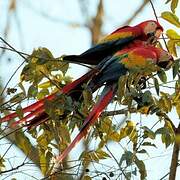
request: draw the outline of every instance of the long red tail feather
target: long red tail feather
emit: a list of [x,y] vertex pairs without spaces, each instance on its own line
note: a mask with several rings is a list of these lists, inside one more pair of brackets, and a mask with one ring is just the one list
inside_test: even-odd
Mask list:
[[[31,114],[26,115],[25,117],[18,121],[13,124],[16,125],[20,123],[24,122],[30,118],[34,116],[39,114],[39,113],[44,111],[44,102],[47,100],[52,100],[56,97],[54,96],[58,93],[54,93],[54,94],[48,96],[26,107],[22,109],[23,113],[25,113],[29,112]],[[89,80],[94,73],[98,71],[95,68],[84,75],[80,78],[76,80],[62,88],[61,93],[66,94],[70,92],[70,91],[74,89],[80,84]],[[0,119],[0,123],[8,121],[19,116],[18,115],[16,112],[14,112]]]
[[62,153],[62,154],[57,157],[57,161],[60,162],[65,158],[78,142],[86,135],[87,131],[90,126],[91,125],[95,123],[102,112],[110,102],[112,99],[114,95],[115,91],[115,86],[111,86],[108,91],[102,96],[101,97],[99,101],[94,107],[87,118],[85,120],[80,131],[73,141],[71,143]]
[[45,111],[44,106],[39,106],[41,107],[38,107],[35,111],[30,113],[21,119],[17,121],[16,120],[13,124],[12,122],[12,127],[13,127],[21,123],[30,121],[32,118],[44,112]]

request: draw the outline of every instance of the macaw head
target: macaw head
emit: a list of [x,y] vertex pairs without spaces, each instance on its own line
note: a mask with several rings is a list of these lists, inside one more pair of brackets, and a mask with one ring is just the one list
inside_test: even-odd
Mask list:
[[145,21],[137,25],[137,26],[141,28],[143,32],[145,37],[148,38],[155,36],[153,37],[158,38],[159,38],[163,31],[163,27],[159,24],[159,22],[152,20],[148,20],[146,21]]
[[170,68],[174,62],[174,59],[171,54],[163,49],[159,48],[156,48],[156,52],[158,57],[158,60],[157,65],[162,68],[166,70]]

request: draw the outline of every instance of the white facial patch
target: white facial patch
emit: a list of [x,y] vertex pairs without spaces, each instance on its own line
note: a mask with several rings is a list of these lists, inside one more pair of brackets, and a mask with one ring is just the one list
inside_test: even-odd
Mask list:
[[153,22],[149,22],[149,24],[148,22],[144,29],[144,32],[146,35],[150,33],[156,33],[157,24]]

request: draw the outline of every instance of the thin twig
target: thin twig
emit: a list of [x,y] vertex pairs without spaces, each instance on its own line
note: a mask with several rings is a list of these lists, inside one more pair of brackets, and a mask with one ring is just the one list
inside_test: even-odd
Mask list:
[[[153,3],[152,0],[149,0],[150,3],[154,13],[155,17],[158,23],[158,17]],[[163,34],[162,33],[162,38],[166,47],[167,50],[169,51],[167,44],[165,40],[165,38]]]
[[125,173],[124,171],[119,164],[119,163],[113,154],[110,150],[106,144],[105,147],[115,161],[120,169],[122,173],[127,180],[129,179]]

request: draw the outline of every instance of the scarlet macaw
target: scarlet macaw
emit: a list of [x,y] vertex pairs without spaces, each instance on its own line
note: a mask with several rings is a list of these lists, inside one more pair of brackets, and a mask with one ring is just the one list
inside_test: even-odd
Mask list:
[[152,20],[147,20],[133,27],[129,26],[127,26],[121,27],[116,30],[101,40],[98,44],[79,55],[68,55],[63,57],[63,60],[71,62],[75,62],[93,65],[97,65],[98,64],[105,58],[109,56],[111,56],[118,51],[122,49],[132,47],[137,47],[135,46],[137,45],[132,43],[136,40],[146,41],[151,37],[159,38],[159,37],[163,31],[163,29],[161,25],[156,21]]
[[[103,102],[99,101],[101,110],[100,111],[98,105],[96,105],[88,118],[92,118],[91,114],[93,114],[94,118],[98,117],[100,112],[105,108],[112,98],[116,91],[118,78],[123,75],[127,73],[129,70],[137,68],[144,68],[150,61],[164,68],[168,67],[167,66],[174,59],[167,52],[159,48],[154,47],[149,45],[145,46],[143,41],[137,48],[132,48],[118,51],[113,57],[107,58],[93,69],[84,75],[80,78],[62,88],[61,93],[69,95],[73,97],[77,93],[72,93],[81,87],[83,83],[87,83],[90,80],[88,84],[88,88],[93,92],[95,91],[105,83],[106,83],[106,87],[102,94],[102,101]],[[30,113],[18,121],[15,122],[15,124],[19,124],[23,122],[30,122],[38,121],[42,122],[42,117],[46,116],[44,104],[46,100],[55,100],[57,92],[27,107],[23,108],[24,113]],[[18,117],[17,113],[12,113],[0,119],[0,122],[5,122],[17,117]],[[94,111],[97,109],[98,114],[94,115]],[[108,90],[111,89],[111,91]]]
[[94,106],[88,116],[84,121],[79,133],[78,134],[68,147],[63,151],[61,155],[57,157],[57,161],[60,162],[64,159],[76,144],[77,143],[85,136],[87,131],[89,127],[95,123],[102,112],[111,101],[115,94],[117,89],[117,82],[119,78],[120,77],[124,75],[130,71],[135,69],[139,72],[145,68],[149,67],[150,64],[155,64],[166,69],[173,62],[173,58],[169,53],[162,49],[151,46],[146,46],[148,47],[139,47],[132,49],[124,55],[121,51],[118,52],[101,66],[101,70],[100,73],[93,77],[89,83],[88,86],[92,91],[93,92],[98,88],[102,86],[106,83],[104,88],[97,103]]

